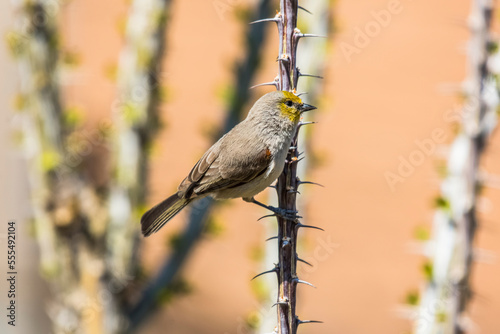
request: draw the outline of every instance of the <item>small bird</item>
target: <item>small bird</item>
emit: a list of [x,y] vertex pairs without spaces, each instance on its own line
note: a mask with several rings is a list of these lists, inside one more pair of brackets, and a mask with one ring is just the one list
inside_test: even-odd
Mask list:
[[253,105],[246,118],[217,141],[202,157],[194,166],[187,177],[180,184],[177,192],[149,210],[141,217],[142,234],[148,236],[156,232],[192,201],[208,196],[218,199],[241,198],[246,201],[254,203],[274,211],[278,213],[276,208],[270,207],[255,200],[254,196],[269,186],[282,172],[287,154],[302,113],[317,108],[302,102],[299,97],[290,92],[284,91],[274,91],[263,96]]

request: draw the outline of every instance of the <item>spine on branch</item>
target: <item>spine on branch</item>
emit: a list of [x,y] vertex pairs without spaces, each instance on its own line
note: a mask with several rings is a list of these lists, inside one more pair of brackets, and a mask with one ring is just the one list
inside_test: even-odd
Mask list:
[[[298,231],[302,228],[315,228],[317,227],[302,224],[297,216],[293,219],[288,219],[278,216],[278,233],[277,237],[278,247],[278,263],[276,268],[267,272],[276,272],[278,279],[278,294],[276,303],[278,318],[277,332],[281,334],[295,334],[299,325],[305,323],[310,323],[318,321],[300,320],[296,313],[296,296],[298,284],[313,285],[300,279],[297,275],[297,239]],[[273,85],[279,90],[289,91],[297,94],[297,85],[301,75],[297,65],[297,48],[300,39],[306,37],[323,37],[318,35],[304,34],[297,28],[298,0],[280,0],[280,11],[272,18],[259,20],[252,23],[273,22],[277,24],[279,38],[278,75],[275,80],[261,85]],[[300,182],[297,176],[297,163],[303,159],[299,157],[298,144],[299,132],[302,126],[310,123],[300,123],[294,136],[287,157],[284,169],[277,182],[276,186],[279,208],[291,212],[297,212],[296,198]]]
[[[297,244],[298,222],[285,219],[278,217],[278,285],[278,297],[276,306],[278,311],[278,334],[295,334],[298,327],[298,318],[296,314],[296,295],[298,279],[296,270],[297,264]],[[277,22],[280,42],[278,60],[279,64],[278,89],[296,92],[298,80],[296,60],[297,41],[296,32],[298,5],[298,1],[281,0],[279,20]],[[277,182],[276,187],[279,207],[291,211],[296,211],[297,170],[298,156],[297,141],[298,131],[293,138],[284,169]]]

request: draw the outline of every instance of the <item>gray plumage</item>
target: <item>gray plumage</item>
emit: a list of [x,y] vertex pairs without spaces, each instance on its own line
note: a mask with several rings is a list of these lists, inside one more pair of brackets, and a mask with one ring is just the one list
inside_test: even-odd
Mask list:
[[287,152],[302,112],[315,108],[302,103],[300,98],[288,92],[276,91],[265,95],[258,100],[251,109],[246,119],[241,122],[216,142],[202,157],[195,165],[189,174],[181,183],[176,194],[171,196],[144,214],[141,221],[143,235],[147,236],[157,231],[181,210],[193,200],[207,196],[211,196],[217,199],[236,198],[241,197],[246,200],[250,200],[267,187],[278,177],[283,168]]

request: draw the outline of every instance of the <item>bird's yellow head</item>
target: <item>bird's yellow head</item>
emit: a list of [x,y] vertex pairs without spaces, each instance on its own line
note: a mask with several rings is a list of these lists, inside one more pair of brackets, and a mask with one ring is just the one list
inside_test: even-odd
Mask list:
[[279,107],[282,115],[287,117],[293,122],[298,122],[302,113],[306,111],[315,109],[317,108],[307,104],[304,104],[300,98],[294,94],[290,92],[286,91],[282,91],[282,97],[279,102]]
[[311,110],[316,109],[316,107],[306,104],[299,97],[292,93],[287,91],[276,91],[265,94],[257,101],[251,109],[248,115],[248,118],[253,121],[254,120],[258,122],[265,121],[272,119],[278,121],[279,124],[292,126],[298,123],[302,113]]

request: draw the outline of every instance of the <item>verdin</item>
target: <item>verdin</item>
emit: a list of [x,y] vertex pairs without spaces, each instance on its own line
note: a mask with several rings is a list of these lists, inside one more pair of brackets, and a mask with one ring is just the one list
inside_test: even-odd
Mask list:
[[215,143],[194,166],[189,174],[180,184],[177,192],[146,212],[141,219],[142,232],[146,237],[156,232],[182,209],[192,201],[207,196],[211,196],[216,199],[242,198],[246,201],[255,203],[268,208],[272,208],[254,200],[254,196],[262,191],[267,187],[279,176],[283,169],[288,150],[300,119],[301,113],[317,108],[302,102],[299,97],[290,92],[284,91],[275,91],[262,96],[251,108],[246,119],[238,124]]

